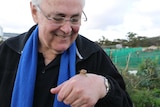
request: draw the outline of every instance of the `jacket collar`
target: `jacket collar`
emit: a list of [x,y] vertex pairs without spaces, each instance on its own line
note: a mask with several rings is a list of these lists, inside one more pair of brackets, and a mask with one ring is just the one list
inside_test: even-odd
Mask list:
[[18,53],[21,54],[25,44],[28,39],[33,31],[36,27],[36,25],[34,26],[27,32],[21,34],[15,37],[11,38],[9,38],[9,39],[5,41],[8,46],[13,50]]
[[[97,47],[97,44],[89,40],[81,35],[78,35],[78,36],[76,40],[77,50],[76,48],[77,53],[77,57],[78,56],[80,60],[85,59],[91,55],[92,54],[96,52],[100,49],[98,45]],[[32,27],[29,31],[19,35],[19,36],[14,37],[9,39],[5,41],[8,46],[13,50],[18,53],[21,54],[25,44],[31,34],[36,27],[38,25],[36,25]]]

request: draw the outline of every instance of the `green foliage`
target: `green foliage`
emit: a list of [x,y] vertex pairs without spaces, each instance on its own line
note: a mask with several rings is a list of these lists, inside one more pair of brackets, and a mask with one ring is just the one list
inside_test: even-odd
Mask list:
[[[150,91],[146,89],[141,89],[143,90],[134,90],[132,94],[131,93],[131,97],[133,100],[135,107],[160,107],[160,97],[156,97],[155,95],[159,94],[154,90]],[[160,91],[159,89],[158,91]]]
[[144,36],[137,36],[139,35],[133,32],[128,32],[126,36],[128,38],[124,39],[116,39],[112,41],[110,41],[106,38],[103,36],[102,35],[102,39],[100,39],[97,41],[95,42],[97,43],[104,46],[104,45],[107,46],[112,46],[118,44],[122,44],[125,48],[126,46],[128,47],[144,47],[153,46],[151,45],[159,46],[160,44],[160,36],[149,38],[148,38]]
[[157,60],[153,60],[153,59],[148,58],[142,62],[138,68],[138,73],[136,75],[130,74],[127,72],[122,71],[122,76],[123,76],[126,83],[126,87],[129,94],[130,95],[135,107],[160,107],[160,87],[159,83],[160,79],[160,72],[158,66]]
[[107,46],[112,45],[112,42],[107,39],[103,36],[102,35],[102,39],[99,39],[96,43],[100,45],[101,46],[106,45]]
[[139,70],[137,74],[137,76],[140,76],[142,81],[141,80],[140,86],[148,89],[158,88],[159,86],[159,81],[158,83],[159,77],[158,62],[157,60],[153,60],[149,58],[147,58],[147,59],[143,61],[139,68]]

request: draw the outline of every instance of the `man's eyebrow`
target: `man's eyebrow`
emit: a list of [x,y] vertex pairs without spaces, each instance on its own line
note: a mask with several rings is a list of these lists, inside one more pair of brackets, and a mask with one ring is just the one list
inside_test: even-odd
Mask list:
[[[56,13],[55,16],[57,16],[66,17],[67,15],[63,13]],[[71,15],[71,17],[76,17],[80,16],[80,13],[76,13],[76,14]]]
[[58,16],[65,17],[66,15],[62,13],[56,13],[55,16]]
[[81,15],[79,14],[76,14],[72,15],[72,17],[77,17]]

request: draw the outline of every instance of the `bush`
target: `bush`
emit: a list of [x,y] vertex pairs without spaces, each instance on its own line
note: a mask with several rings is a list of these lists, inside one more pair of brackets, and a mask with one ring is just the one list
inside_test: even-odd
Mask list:
[[[132,101],[133,101],[135,107],[160,107],[160,96],[159,98],[160,92],[159,94],[160,90],[156,89],[156,91],[154,90],[150,91],[146,89],[141,89],[143,90],[135,90],[131,93],[130,93]],[[158,97],[155,96],[159,95],[158,96]]]
[[126,87],[128,92],[131,97],[132,100],[134,104],[134,107],[160,107],[160,83],[159,85],[160,77],[160,71],[159,66],[157,62],[157,60],[147,59],[139,66],[139,70],[137,74],[138,75],[134,75],[130,74],[127,72],[122,71],[122,76],[123,76],[126,83]]

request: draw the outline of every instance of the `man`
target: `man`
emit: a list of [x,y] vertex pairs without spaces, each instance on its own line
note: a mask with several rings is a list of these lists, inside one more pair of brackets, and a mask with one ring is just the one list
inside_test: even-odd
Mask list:
[[109,58],[101,48],[93,42],[78,34],[82,19],[82,15],[84,14],[83,9],[85,2],[84,0],[32,0],[30,4],[32,16],[34,21],[36,25],[32,27],[29,31],[18,36],[7,40],[0,46],[0,107],[61,107],[66,107],[70,106],[73,107],[132,107],[132,103],[125,89],[125,84],[121,76]]

